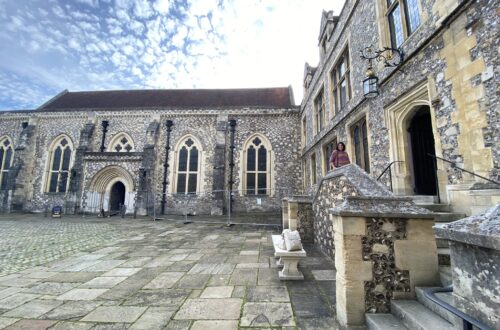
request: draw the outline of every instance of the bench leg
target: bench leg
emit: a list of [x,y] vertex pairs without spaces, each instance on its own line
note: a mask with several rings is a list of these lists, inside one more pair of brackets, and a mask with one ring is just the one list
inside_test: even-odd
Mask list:
[[276,265],[281,268],[282,267],[284,266],[284,262],[283,262],[282,258],[280,258],[276,261]]
[[282,260],[284,264],[283,266],[283,270],[279,272],[279,276],[280,280],[302,280],[304,279],[303,275],[298,269],[298,263],[300,259],[300,257],[289,257],[283,258],[283,257],[279,260]]

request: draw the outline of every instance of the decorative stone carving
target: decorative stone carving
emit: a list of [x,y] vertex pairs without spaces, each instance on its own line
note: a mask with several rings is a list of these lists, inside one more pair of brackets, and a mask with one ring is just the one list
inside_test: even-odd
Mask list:
[[366,236],[362,236],[362,257],[364,261],[372,261],[373,266],[372,268],[373,280],[365,282],[365,303],[366,311],[372,313],[386,313],[390,312],[390,303],[394,291],[411,292],[409,270],[400,270],[395,265],[394,242],[396,240],[406,239],[406,223],[404,219],[374,218],[366,218]]

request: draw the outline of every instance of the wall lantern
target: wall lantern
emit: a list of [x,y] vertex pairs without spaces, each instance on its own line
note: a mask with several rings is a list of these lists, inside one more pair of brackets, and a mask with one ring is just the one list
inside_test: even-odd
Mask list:
[[378,83],[379,79],[376,75],[372,65],[372,60],[376,59],[375,60],[379,62],[383,62],[385,67],[396,67],[400,65],[403,61],[404,57],[404,53],[399,49],[385,47],[381,50],[377,50],[372,47],[374,46],[369,46],[364,49],[360,51],[362,59],[368,60],[369,64],[366,73],[366,77],[363,81],[363,90],[365,98],[373,98],[379,96]]

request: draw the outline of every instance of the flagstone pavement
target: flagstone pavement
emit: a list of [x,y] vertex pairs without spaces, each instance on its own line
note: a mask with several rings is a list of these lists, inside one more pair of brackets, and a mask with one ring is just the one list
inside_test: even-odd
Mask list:
[[214,223],[197,223],[185,224],[180,221],[137,219],[64,217],[58,220],[36,215],[1,215],[0,223],[0,328],[13,329],[243,329],[337,329],[334,317],[335,289],[335,275],[333,262],[312,246],[305,246],[308,256],[299,263],[305,277],[305,281],[279,281],[273,253],[271,235],[278,233],[277,227],[249,225],[226,226]]

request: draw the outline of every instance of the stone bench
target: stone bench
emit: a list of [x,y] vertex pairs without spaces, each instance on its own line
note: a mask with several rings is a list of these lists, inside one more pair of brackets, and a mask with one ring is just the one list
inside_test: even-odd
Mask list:
[[278,267],[284,267],[279,273],[279,280],[303,280],[304,278],[303,274],[299,271],[298,266],[299,259],[303,257],[306,257],[306,253],[304,249],[295,251],[289,251],[278,248],[278,244],[281,240],[281,235],[272,235],[273,244],[275,252],[274,256],[279,259],[277,262]]

